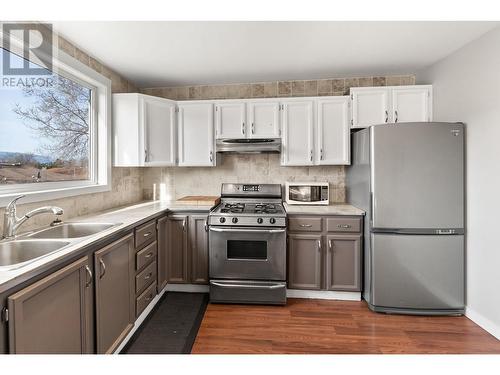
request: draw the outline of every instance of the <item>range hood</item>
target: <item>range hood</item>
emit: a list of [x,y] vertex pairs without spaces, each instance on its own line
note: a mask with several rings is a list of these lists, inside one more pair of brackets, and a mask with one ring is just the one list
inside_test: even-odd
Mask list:
[[216,151],[226,153],[230,152],[235,153],[279,153],[281,150],[281,139],[277,138],[270,138],[248,139],[242,138],[240,139],[218,139],[216,142]]

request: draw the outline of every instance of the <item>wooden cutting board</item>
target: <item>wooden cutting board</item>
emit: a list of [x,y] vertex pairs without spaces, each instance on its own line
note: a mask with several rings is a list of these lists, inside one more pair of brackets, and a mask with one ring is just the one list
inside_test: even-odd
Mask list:
[[205,205],[214,206],[220,203],[220,197],[216,196],[196,196],[192,195],[194,196],[185,196],[177,200],[176,202],[180,204],[193,205]]

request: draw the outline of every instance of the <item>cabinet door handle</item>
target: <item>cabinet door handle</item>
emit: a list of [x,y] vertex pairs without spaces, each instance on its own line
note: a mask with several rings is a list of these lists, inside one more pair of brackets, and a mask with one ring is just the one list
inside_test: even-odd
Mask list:
[[184,219],[182,224],[183,230],[184,232],[186,228],[186,219]]
[[213,162],[213,151],[210,151],[209,158],[210,162]]
[[244,136],[245,132],[245,122],[243,122],[242,125],[242,133]]
[[255,132],[255,126],[253,121],[251,125],[251,131],[253,135]]
[[145,276],[144,279],[146,280],[150,279],[153,274],[151,271],[150,273]]
[[153,253],[151,252],[145,255],[145,257],[146,259],[152,257]]
[[333,248],[333,243],[331,239],[329,241],[329,246],[330,252]]
[[88,265],[86,265],[85,268],[86,271],[88,276],[88,279],[85,286],[87,288],[92,284],[92,280],[93,276],[91,271]]
[[311,148],[310,153],[310,160],[312,163],[313,159],[313,151]]
[[385,110],[385,123],[389,122],[388,121],[388,112],[389,111]]
[[337,228],[341,228],[346,229],[351,228],[351,225],[347,224],[339,224],[338,223]]
[[151,235],[153,233],[151,232],[147,232],[143,234],[143,237],[147,237]]
[[395,110],[395,123],[399,122],[398,121],[398,112],[399,111]]
[[320,149],[320,160],[323,160],[323,149]]
[[151,293],[150,295],[145,298],[145,299],[147,302],[152,300],[153,299],[153,295]]
[[144,162],[147,162],[148,160],[148,152],[146,148],[144,151]]
[[318,240],[318,250],[321,251],[322,249],[321,240]]
[[101,271],[100,278],[101,280],[104,275],[105,275],[106,271],[106,266],[104,262],[101,257],[101,259],[99,259],[99,260],[101,267]]
[[208,217],[205,221],[204,228],[207,233],[208,231]]
[[300,227],[304,227],[308,228],[312,227],[312,224],[300,224]]

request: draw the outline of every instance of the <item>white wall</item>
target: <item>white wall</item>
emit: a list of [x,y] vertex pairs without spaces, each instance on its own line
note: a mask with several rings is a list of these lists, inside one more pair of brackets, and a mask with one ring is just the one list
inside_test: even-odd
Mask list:
[[439,121],[463,121],[466,125],[466,143],[467,235],[466,280],[467,316],[481,326],[500,339],[500,154],[500,28],[496,28],[439,62],[417,74],[417,83],[426,83],[433,84],[434,100],[434,120]]

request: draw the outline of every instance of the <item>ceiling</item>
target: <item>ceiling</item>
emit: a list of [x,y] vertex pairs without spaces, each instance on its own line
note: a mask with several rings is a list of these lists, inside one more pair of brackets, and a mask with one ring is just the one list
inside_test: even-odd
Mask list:
[[214,84],[328,78],[347,76],[413,73],[443,58],[493,28],[499,26],[498,22],[343,22],[336,21],[284,22],[166,21],[94,21],[90,22],[54,22],[54,30],[106,65],[124,76],[140,87],[150,87],[207,84]]

